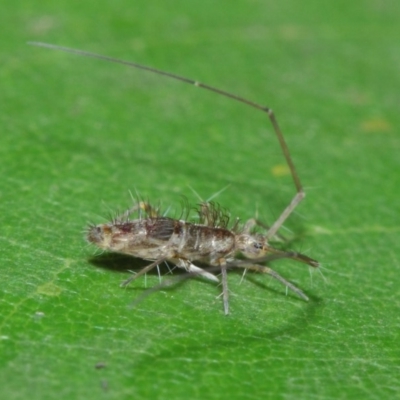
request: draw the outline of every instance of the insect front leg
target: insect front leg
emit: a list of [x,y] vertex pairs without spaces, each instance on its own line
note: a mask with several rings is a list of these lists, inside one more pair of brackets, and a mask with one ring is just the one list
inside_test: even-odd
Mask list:
[[280,275],[275,271],[268,267],[256,264],[250,264],[248,265],[243,265],[243,268],[246,268],[246,270],[252,270],[257,272],[264,273],[270,275],[295,293],[300,297],[307,301],[310,299],[304,294],[304,292],[288,281]]
[[[243,233],[251,236],[256,238],[256,235],[252,235],[251,231],[254,226],[260,226],[267,230],[266,236],[260,238],[262,238],[264,242],[264,249],[267,253],[272,254],[279,255],[283,258],[290,258],[300,262],[305,263],[315,268],[319,267],[319,262],[301,253],[292,251],[284,251],[277,249],[273,247],[268,244],[269,233],[272,228],[270,228],[266,225],[258,220],[253,218],[247,221],[243,229]],[[287,240],[283,236],[278,233],[277,232],[275,236],[283,241]]]

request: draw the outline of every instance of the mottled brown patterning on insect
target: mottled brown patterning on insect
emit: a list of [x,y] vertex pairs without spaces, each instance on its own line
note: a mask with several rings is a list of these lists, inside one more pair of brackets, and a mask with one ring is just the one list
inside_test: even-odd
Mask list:
[[[123,286],[167,260],[188,271],[190,275],[200,275],[208,279],[219,282],[218,278],[209,271],[196,266],[192,262],[200,262],[210,265],[212,270],[219,268],[221,272],[222,290],[225,314],[229,312],[227,273],[227,268],[238,267],[269,274],[307,301],[307,296],[299,289],[262,263],[279,258],[290,258],[307,264],[313,267],[318,267],[318,262],[300,253],[280,251],[269,245],[269,241],[277,235],[280,228],[305,196],[301,183],[282,132],[272,109],[253,102],[236,95],[190,79],[143,65],[83,51],[44,43],[30,42],[30,44],[121,64],[160,75],[204,89],[242,103],[266,113],[271,123],[290,171],[296,191],[292,199],[273,224],[268,228],[256,219],[251,219],[239,229],[238,220],[229,228],[229,215],[213,203],[201,203],[198,210],[199,218],[198,223],[191,223],[183,219],[171,219],[159,214],[158,209],[145,202],[140,202],[121,216],[106,224],[90,226],[87,237],[90,242],[103,249],[122,253],[153,261],[153,262],[124,282]],[[256,224],[265,229],[265,235],[251,233]],[[139,218],[131,220],[130,216],[136,210]],[[249,260],[243,261],[236,257],[241,254]]]
[[186,221],[159,216],[141,219],[122,221],[116,220],[109,224],[99,225],[90,229],[88,236],[89,241],[96,244],[102,248],[136,256],[145,259],[155,260],[161,258],[173,259],[206,260],[212,265],[218,265],[218,261],[221,257],[225,257],[236,250],[235,234],[227,229],[191,223]]
[[214,261],[232,252],[235,248],[235,235],[228,230],[220,228],[212,228],[166,217],[139,219],[130,221],[120,222],[97,226],[91,229],[88,235],[89,241],[105,249],[132,255],[145,259],[155,260],[161,258],[173,259],[178,258],[193,260],[208,259],[213,266]]

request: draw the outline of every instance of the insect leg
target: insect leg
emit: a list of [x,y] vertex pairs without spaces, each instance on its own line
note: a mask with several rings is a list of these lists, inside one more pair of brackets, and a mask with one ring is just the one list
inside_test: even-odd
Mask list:
[[274,278],[280,282],[295,293],[300,297],[307,301],[310,299],[304,294],[304,292],[288,281],[280,275],[275,271],[268,267],[259,265],[257,264],[249,264],[244,266],[243,267],[249,270],[251,270],[262,273],[265,273],[272,276]]
[[127,280],[123,281],[120,285],[122,287],[124,287],[128,285],[139,277],[148,272],[152,269],[168,259],[164,258],[162,258],[157,260],[145,267],[136,274],[132,274]]
[[[269,245],[267,240],[270,229],[267,225],[258,220],[253,218],[248,220],[244,226],[243,231],[245,233],[250,234],[253,227],[257,225],[262,227],[265,229],[269,229],[265,237],[266,241],[265,246],[265,250],[269,253],[274,254],[278,256],[278,258],[290,258],[300,262],[302,262],[316,268],[319,267],[319,262],[305,255],[298,252],[288,251],[290,252],[279,250]],[[285,242],[285,237],[278,233],[276,233],[276,237]]]
[[176,260],[172,260],[177,266],[184,269],[190,273],[194,274],[195,275],[199,275],[209,280],[219,283],[219,279],[214,275],[208,272],[203,269],[198,267],[193,264],[188,260],[183,259],[180,259]]
[[227,278],[227,269],[226,265],[221,265],[222,285],[223,302],[225,315],[229,315],[229,294]]

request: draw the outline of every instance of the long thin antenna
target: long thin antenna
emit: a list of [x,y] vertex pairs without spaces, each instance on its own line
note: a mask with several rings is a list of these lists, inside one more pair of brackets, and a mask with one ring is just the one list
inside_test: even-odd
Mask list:
[[292,200],[271,227],[265,236],[267,240],[274,236],[285,221],[305,196],[301,183],[293,162],[286,142],[273,112],[269,107],[263,106],[239,96],[202,83],[195,80],[190,79],[154,68],[131,62],[80,50],[39,42],[27,42],[31,45],[67,52],[79,55],[108,61],[129,66],[135,68],[147,71],[183,82],[205,89],[240,102],[267,113],[279,141],[282,151],[290,170],[296,189],[296,193]]

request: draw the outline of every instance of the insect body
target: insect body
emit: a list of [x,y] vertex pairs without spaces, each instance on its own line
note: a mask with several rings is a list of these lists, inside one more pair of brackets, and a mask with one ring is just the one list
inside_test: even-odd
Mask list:
[[[283,257],[292,258],[315,267],[319,264],[314,260],[302,254],[294,252],[284,252],[270,246],[264,235],[251,233],[251,229],[258,221],[250,219],[242,228],[236,222],[232,228],[228,228],[228,217],[213,203],[202,203],[197,211],[199,215],[199,222],[195,223],[174,219],[159,215],[158,211],[149,204],[144,202],[139,202],[136,206],[107,224],[90,226],[87,235],[88,241],[103,249],[130,255],[144,259],[155,261],[142,269],[138,274],[132,276],[121,284],[125,286],[138,277],[165,261],[170,262],[194,275],[198,275],[213,281],[219,282],[218,278],[210,272],[195,265],[195,261],[214,267],[220,267],[222,274],[223,294],[225,315],[229,313],[228,291],[226,270],[231,267],[240,267],[269,274],[281,282],[304,299],[308,300],[307,296],[299,289],[271,269],[261,264],[267,254],[272,254],[278,258]],[[130,219],[129,215],[139,210],[145,212],[145,217],[140,211],[138,219]],[[237,261],[237,254],[243,254],[249,260]]]
[[[230,230],[225,226],[209,226],[204,224],[205,217],[200,210],[204,210],[204,205],[199,211],[200,219],[199,223],[195,223],[174,219],[159,215],[148,203],[140,202],[137,206],[126,212],[122,218],[118,217],[110,223],[90,227],[88,233],[88,240],[101,248],[135,256],[144,259],[155,261],[154,266],[164,261],[168,261],[190,272],[202,275],[210,280],[219,281],[214,275],[194,265],[192,261],[200,261],[212,266],[218,266],[235,253],[241,241],[234,231]],[[146,214],[144,218],[139,214],[139,219],[131,219],[124,217],[131,214],[137,209],[144,210]],[[215,213],[216,209],[213,203],[207,203],[207,211],[211,210]],[[137,274],[125,281],[124,285],[137,278]]]
[[[229,313],[227,269],[237,267],[269,274],[307,301],[307,296],[299,289],[268,267],[264,265],[266,261],[278,258],[291,258],[317,268],[318,262],[300,253],[277,250],[269,244],[285,221],[305,196],[300,180],[290,155],[289,150],[274,114],[271,109],[235,95],[193,80],[145,66],[104,56],[73,49],[48,44],[32,42],[33,45],[59,50],[127,65],[191,84],[243,103],[266,113],[270,120],[291,173],[296,190],[294,197],[271,227],[266,227],[256,219],[249,220],[240,228],[237,221],[232,228],[228,226],[228,217],[215,203],[201,203],[198,210],[199,220],[195,223],[164,217],[147,202],[140,202],[110,223],[90,226],[87,235],[88,241],[103,249],[130,255],[147,260],[154,261],[121,284],[124,286],[163,262],[168,261],[185,270],[191,275],[199,275],[211,280],[219,282],[218,278],[213,273],[216,267],[221,271],[225,314]],[[253,229],[257,225],[266,228],[265,235],[252,233]],[[212,270],[199,267],[199,263],[209,265]],[[139,217],[135,219],[130,218],[136,211]],[[246,260],[238,259],[238,255],[244,256]]]

